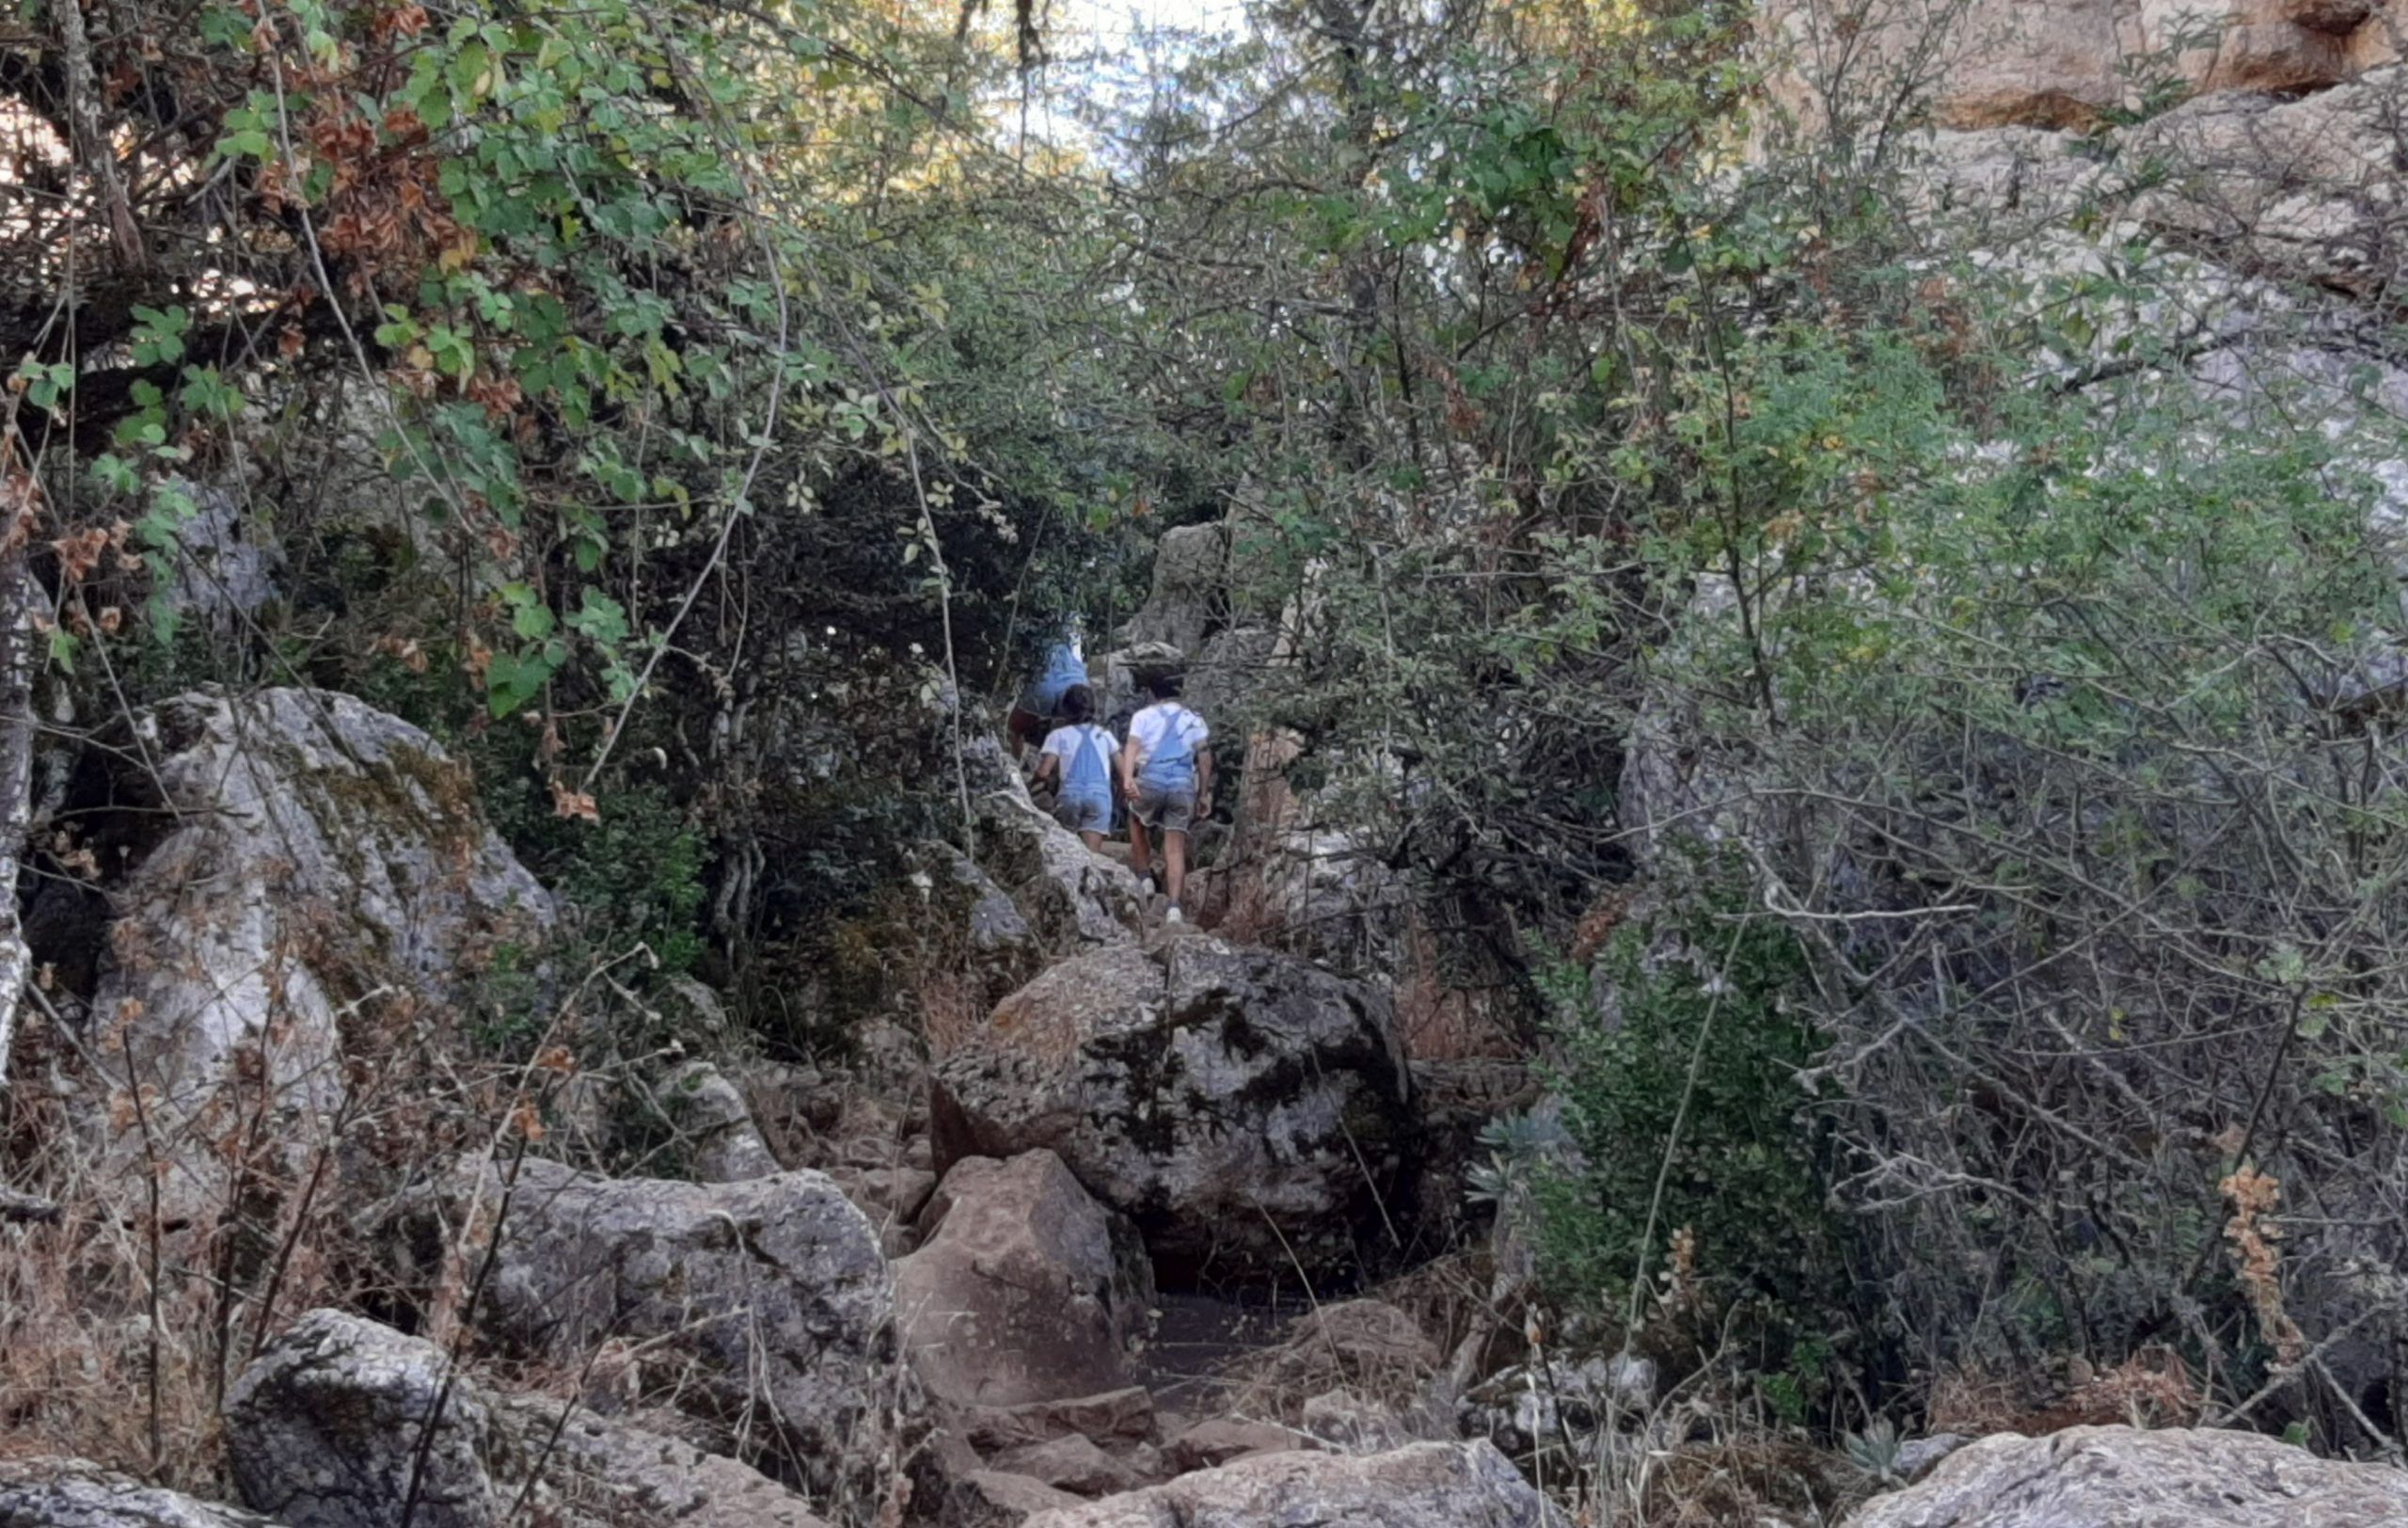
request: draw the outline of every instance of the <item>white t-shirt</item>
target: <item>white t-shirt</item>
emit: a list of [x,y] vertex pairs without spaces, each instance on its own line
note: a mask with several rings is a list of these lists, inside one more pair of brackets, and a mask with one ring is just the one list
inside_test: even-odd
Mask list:
[[1137,745],[1137,773],[1143,775],[1145,763],[1172,737],[1176,726],[1178,737],[1185,740],[1192,772],[1194,756],[1207,745],[1211,731],[1202,718],[1178,702],[1168,701],[1155,704],[1138,712],[1132,722],[1130,735]]
[[1112,760],[1118,750],[1118,741],[1108,729],[1100,724],[1060,726],[1048,734],[1041,747],[1042,755],[1059,757],[1059,784],[1066,788],[1072,782],[1077,752],[1083,742],[1093,749],[1103,787],[1108,792],[1113,777]]

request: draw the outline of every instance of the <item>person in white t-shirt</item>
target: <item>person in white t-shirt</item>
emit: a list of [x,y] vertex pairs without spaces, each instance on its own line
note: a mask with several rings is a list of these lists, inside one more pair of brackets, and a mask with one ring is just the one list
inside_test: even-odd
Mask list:
[[1089,686],[1078,683],[1066,689],[1060,698],[1060,712],[1066,724],[1050,732],[1043,742],[1034,782],[1039,788],[1053,783],[1058,790],[1054,813],[1059,822],[1078,833],[1090,851],[1100,850],[1112,822],[1115,761],[1119,744],[1108,728],[1092,724],[1093,699]]
[[1194,820],[1211,813],[1212,765],[1208,724],[1180,703],[1181,678],[1173,673],[1154,676],[1147,687],[1156,702],[1136,713],[1121,754],[1121,785],[1132,804],[1131,840],[1133,867],[1141,880],[1151,874],[1151,835],[1159,834],[1163,841],[1165,890],[1169,903],[1165,921],[1181,922],[1187,837]]

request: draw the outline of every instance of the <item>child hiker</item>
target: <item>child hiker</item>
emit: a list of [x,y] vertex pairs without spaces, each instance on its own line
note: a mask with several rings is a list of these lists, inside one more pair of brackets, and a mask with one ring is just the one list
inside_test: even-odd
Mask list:
[[1053,729],[1045,739],[1034,781],[1040,788],[1051,782],[1056,786],[1055,818],[1064,825],[1078,833],[1089,850],[1100,850],[1113,816],[1113,765],[1118,743],[1107,728],[1093,724],[1093,694],[1086,683],[1069,685],[1060,696],[1060,711],[1066,724]]
[[1122,785],[1132,803],[1131,844],[1133,867],[1141,880],[1151,875],[1151,835],[1161,835],[1164,858],[1164,887],[1169,902],[1165,922],[1181,922],[1188,834],[1195,818],[1210,814],[1212,765],[1207,723],[1180,703],[1181,676],[1166,673],[1152,677],[1146,686],[1155,701],[1134,716],[1121,756]]

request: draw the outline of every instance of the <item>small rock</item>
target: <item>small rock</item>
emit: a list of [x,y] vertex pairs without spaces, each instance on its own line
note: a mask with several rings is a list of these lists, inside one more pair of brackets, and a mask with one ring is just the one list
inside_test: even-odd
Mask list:
[[668,1123],[677,1132],[688,1174],[697,1182],[708,1184],[732,1183],[771,1175],[782,1170],[755,1123],[741,1093],[717,1066],[706,1060],[694,1060],[672,1073],[658,1091],[657,1104]]
[[1300,1409],[1302,1429],[1335,1451],[1358,1455],[1377,1454],[1402,1447],[1416,1440],[1401,1418],[1387,1407],[1348,1392],[1327,1392],[1308,1398]]
[[1901,1441],[1892,1462],[1892,1468],[1898,1478],[1909,1483],[1916,1481],[1955,1452],[1973,1440],[1950,1431]]
[[282,1528],[272,1520],[150,1486],[78,1458],[38,1457],[0,1462],[0,1528]]

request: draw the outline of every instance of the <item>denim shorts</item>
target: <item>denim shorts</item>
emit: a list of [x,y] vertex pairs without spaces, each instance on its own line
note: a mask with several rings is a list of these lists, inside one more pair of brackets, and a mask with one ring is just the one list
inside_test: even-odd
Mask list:
[[1140,779],[1132,809],[1133,816],[1148,828],[1164,832],[1186,833],[1190,829],[1196,800],[1196,787],[1193,783],[1177,787],[1165,787],[1149,784]]
[[1054,805],[1054,818],[1064,826],[1075,832],[1108,834],[1112,823],[1112,800],[1107,794],[1095,796],[1061,796]]

